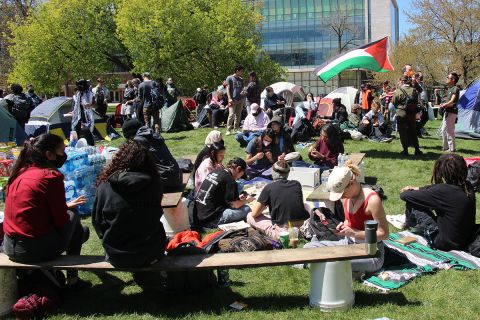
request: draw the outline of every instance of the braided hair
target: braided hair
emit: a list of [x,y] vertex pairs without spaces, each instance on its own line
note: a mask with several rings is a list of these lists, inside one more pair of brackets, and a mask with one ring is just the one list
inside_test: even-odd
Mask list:
[[467,166],[464,158],[456,154],[447,154],[440,156],[434,164],[431,182],[435,184],[445,183],[462,187],[467,195],[470,195],[470,188],[468,183],[466,179],[468,172]]

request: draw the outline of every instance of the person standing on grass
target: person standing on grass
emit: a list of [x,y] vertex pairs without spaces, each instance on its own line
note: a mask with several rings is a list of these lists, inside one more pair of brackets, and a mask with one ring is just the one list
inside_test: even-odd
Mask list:
[[94,128],[93,101],[93,92],[89,89],[87,81],[83,79],[81,79],[76,82],[76,88],[77,90],[73,97],[73,106],[71,128],[72,131],[75,131],[78,139],[85,138],[89,146],[94,146],[94,141],[93,132]]
[[[140,107],[142,111],[138,113],[143,115],[144,122],[147,127],[154,129],[158,133],[160,132],[160,128],[159,111],[160,106],[158,104],[160,99],[161,99],[159,90],[156,81],[151,80],[151,76],[149,72],[145,72],[143,75],[143,82],[139,84],[138,91],[138,97],[140,101]],[[151,121],[153,117],[153,123]]]
[[241,65],[237,65],[234,70],[234,74],[226,78],[227,88],[227,93],[228,101],[229,113],[227,121],[227,126],[226,135],[229,135],[235,132],[239,132],[240,130],[241,115],[244,107],[245,101],[244,83],[242,77],[245,68]]
[[443,251],[458,250],[466,250],[468,246],[474,239],[476,227],[476,206],[475,193],[467,180],[467,166],[463,157],[455,154],[446,154],[439,157],[434,165],[431,180],[432,184],[421,188],[409,186],[403,188],[399,198],[406,202],[406,228],[415,228],[430,241],[432,246]]
[[389,234],[388,224],[383,206],[380,198],[376,192],[369,188],[362,186],[357,178],[361,175],[359,168],[352,164],[350,160],[342,167],[335,167],[329,176],[327,186],[330,191],[330,201],[336,201],[342,199],[343,208],[345,213],[345,221],[338,224],[336,228],[339,234],[345,236],[345,238],[337,241],[320,241],[314,236],[310,243],[305,244],[304,248],[344,245],[356,243],[363,243],[365,239],[364,223],[368,220],[374,220],[378,222],[377,236],[378,242],[378,255],[374,258],[361,259],[352,261],[352,271],[357,274],[369,273],[377,271],[383,266],[384,258],[384,245],[382,241],[388,238]]
[[92,91],[94,95],[94,102],[97,113],[103,118],[106,118],[106,113],[108,108],[108,104],[109,96],[110,93],[108,89],[104,84],[102,79],[98,77],[97,81],[97,85],[92,89]]
[[459,98],[460,94],[460,90],[457,85],[459,78],[458,74],[452,71],[447,77],[446,83],[448,88],[447,95],[447,102],[440,105],[440,108],[444,108],[444,114],[441,128],[443,143],[443,151],[456,152],[455,133],[455,125],[457,117],[458,111],[457,105]]
[[[26,142],[13,169],[6,188],[5,214],[3,228],[5,233],[3,249],[12,261],[23,263],[35,263],[49,261],[58,257],[64,252],[68,255],[80,255],[82,246],[89,238],[89,231],[87,227],[82,226],[78,215],[73,210],[87,201],[83,195],[66,204],[64,180],[63,174],[58,170],[66,162],[65,146],[62,138],[53,134],[43,134]],[[68,270],[66,287],[72,289],[83,289],[91,286],[90,282],[79,279],[77,270]]]
[[256,104],[260,105],[261,95],[261,89],[257,74],[253,71],[249,73],[249,82],[245,89],[246,93],[246,103],[247,113],[250,114],[251,112],[250,107],[252,104]]

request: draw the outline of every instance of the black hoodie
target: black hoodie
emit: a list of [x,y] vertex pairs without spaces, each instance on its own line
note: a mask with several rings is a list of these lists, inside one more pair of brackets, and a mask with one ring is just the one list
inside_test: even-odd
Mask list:
[[162,195],[161,183],[146,174],[138,172],[120,172],[112,175],[106,182],[102,182],[97,189],[96,195],[92,212],[92,222],[105,250],[107,261],[118,267],[135,267],[148,266],[153,260],[163,257],[166,244],[166,235],[160,219],[163,214],[161,203]]
[[165,193],[170,192],[174,192],[181,188],[182,184],[182,175],[177,162],[172,155],[165,143],[164,139],[161,135],[156,133],[151,128],[144,126],[139,128],[134,139],[136,141],[141,143],[147,147],[156,164],[159,173],[162,179],[163,189]]

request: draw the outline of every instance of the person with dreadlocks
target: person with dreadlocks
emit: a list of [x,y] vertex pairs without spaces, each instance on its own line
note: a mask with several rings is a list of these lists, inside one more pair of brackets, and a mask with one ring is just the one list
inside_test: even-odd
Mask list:
[[420,188],[409,186],[403,188],[400,197],[406,204],[406,228],[414,227],[431,241],[431,245],[438,249],[445,251],[456,250],[465,250],[473,240],[475,232],[476,208],[475,195],[470,184],[467,180],[467,166],[464,159],[460,156],[455,154],[446,154],[439,157],[434,165],[431,181],[432,185]]

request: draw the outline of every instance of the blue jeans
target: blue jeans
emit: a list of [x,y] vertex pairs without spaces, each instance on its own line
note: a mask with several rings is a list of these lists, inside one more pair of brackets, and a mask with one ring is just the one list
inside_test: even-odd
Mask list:
[[305,117],[305,112],[303,108],[299,106],[298,106],[296,107],[295,108],[295,117],[292,124],[292,127],[300,120],[304,117]]
[[246,218],[251,209],[248,205],[244,205],[243,206],[237,209],[233,208],[229,208],[225,209],[220,218],[218,224],[223,224],[235,222],[242,221],[246,220]]
[[239,145],[243,148],[247,147],[248,143],[255,138],[259,136],[261,136],[262,132],[261,131],[251,132],[250,131],[248,132],[237,133],[235,136],[235,140],[236,140],[241,144]]

